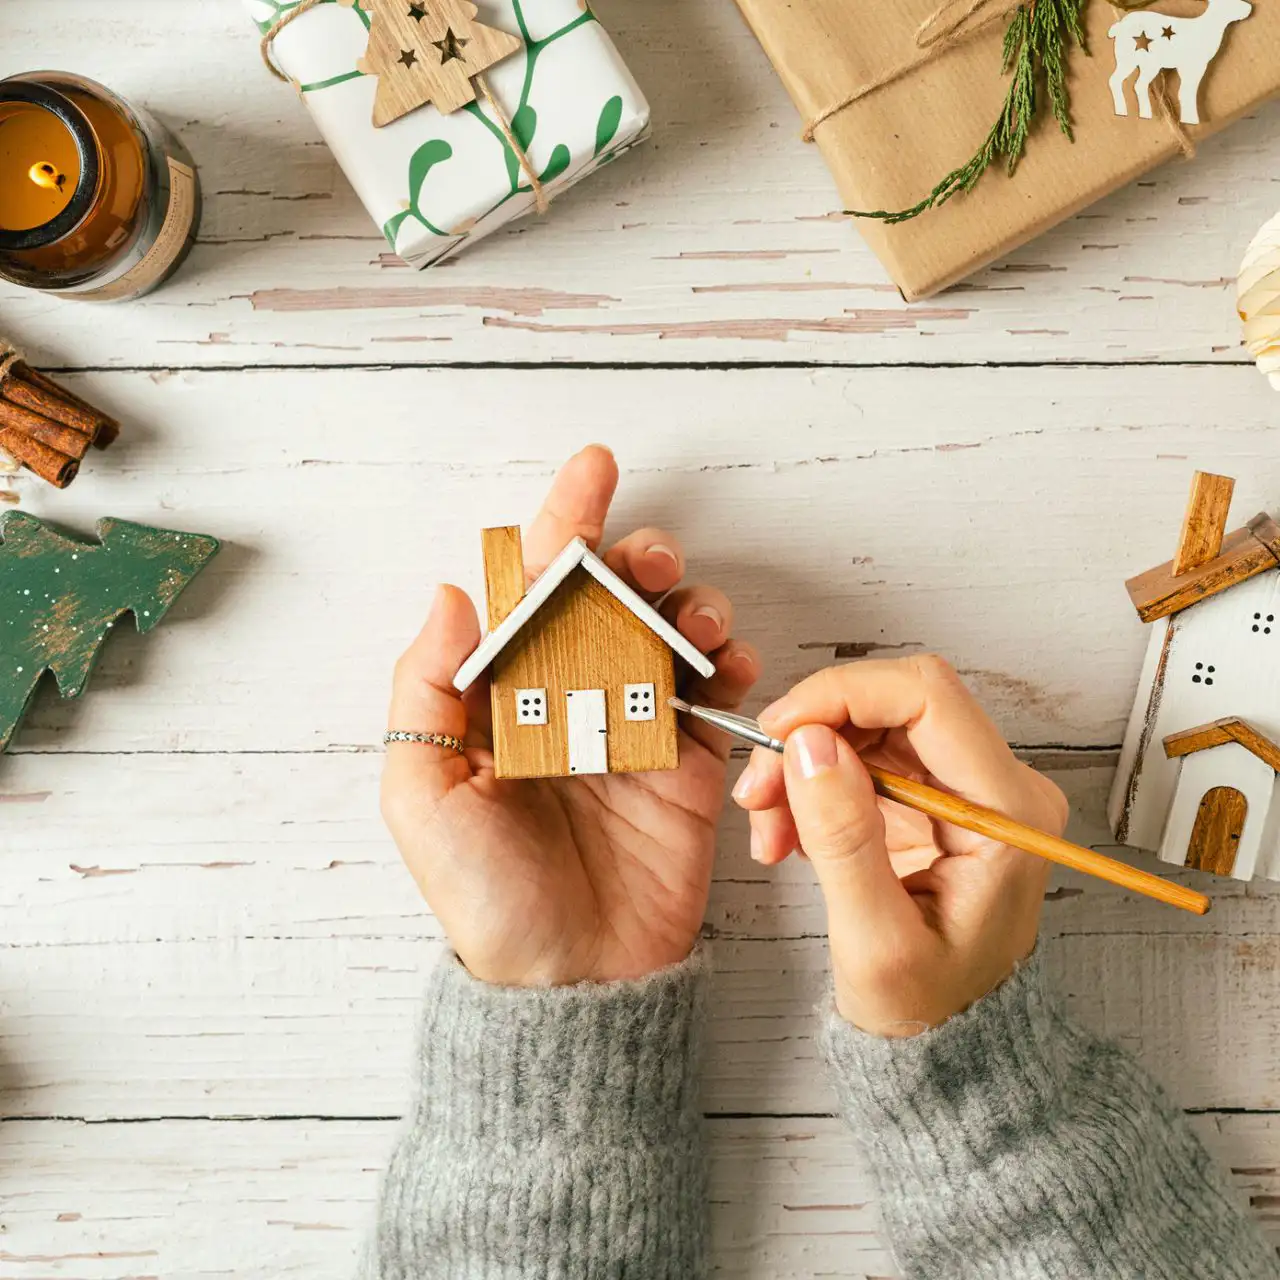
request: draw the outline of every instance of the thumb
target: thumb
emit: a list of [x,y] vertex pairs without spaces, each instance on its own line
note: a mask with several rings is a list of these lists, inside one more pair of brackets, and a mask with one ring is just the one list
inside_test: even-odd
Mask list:
[[828,726],[815,724],[800,727],[785,740],[784,773],[788,802],[803,849],[813,864],[827,902],[829,915],[859,930],[881,934],[920,924],[919,912],[898,879],[888,856],[884,822],[870,776],[850,745]]
[[[463,591],[448,585],[439,587],[425,626],[396,664],[388,728],[395,731],[440,734],[465,739],[467,731],[467,710],[462,696],[453,686],[453,677],[479,641],[479,624],[473,603]],[[424,791],[434,800],[471,776],[471,768],[466,758],[451,748],[417,743],[390,743],[387,749],[383,792],[393,794],[401,788]]]

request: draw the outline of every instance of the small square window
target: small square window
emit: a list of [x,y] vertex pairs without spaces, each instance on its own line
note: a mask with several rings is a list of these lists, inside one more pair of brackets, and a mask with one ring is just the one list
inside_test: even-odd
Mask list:
[[651,683],[629,684],[624,686],[625,720],[630,721],[648,721],[656,719],[656,703],[655,686]]
[[517,689],[516,696],[517,725],[547,725],[547,702],[545,689]]

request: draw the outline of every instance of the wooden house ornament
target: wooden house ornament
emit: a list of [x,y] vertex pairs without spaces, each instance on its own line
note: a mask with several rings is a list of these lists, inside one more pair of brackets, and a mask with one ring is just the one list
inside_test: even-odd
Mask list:
[[1133,579],[1126,584],[1137,613],[1153,627],[1110,804],[1110,821],[1119,842],[1156,852],[1163,861],[1239,878],[1280,879],[1280,551],[1280,524],[1264,513],[1224,538],[1234,480],[1197,472],[1175,559]]
[[497,777],[509,779],[665,770],[678,766],[678,726],[668,700],[675,694],[676,656],[705,678],[713,674],[715,665],[616,575],[577,537],[526,590],[519,527],[484,530],[483,552],[489,632],[455,677],[455,688],[464,692],[487,670],[490,674],[494,754]]

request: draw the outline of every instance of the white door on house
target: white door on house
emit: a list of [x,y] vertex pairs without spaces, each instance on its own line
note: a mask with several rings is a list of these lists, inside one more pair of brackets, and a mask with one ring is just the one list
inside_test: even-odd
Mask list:
[[605,694],[603,690],[580,690],[566,692],[568,736],[569,769],[571,774],[600,774],[608,772],[607,729],[605,706]]

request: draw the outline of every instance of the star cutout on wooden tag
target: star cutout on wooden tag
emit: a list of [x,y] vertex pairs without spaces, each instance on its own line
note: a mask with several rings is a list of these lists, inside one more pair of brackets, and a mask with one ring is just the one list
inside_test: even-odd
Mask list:
[[1144,33],[1135,37],[1135,44],[1138,49],[1144,52],[1149,51],[1151,44],[1151,38]]
[[442,40],[432,42],[435,48],[439,50],[441,54],[440,60],[442,65],[453,60],[465,60],[465,56],[461,49],[471,41],[457,37],[450,27]]
[[379,79],[373,114],[374,127],[382,127],[431,102],[443,114],[451,114],[476,99],[474,78],[495,64],[525,48],[522,39],[475,21],[478,9],[470,0],[368,0],[367,6],[372,18],[368,46],[360,68]]

